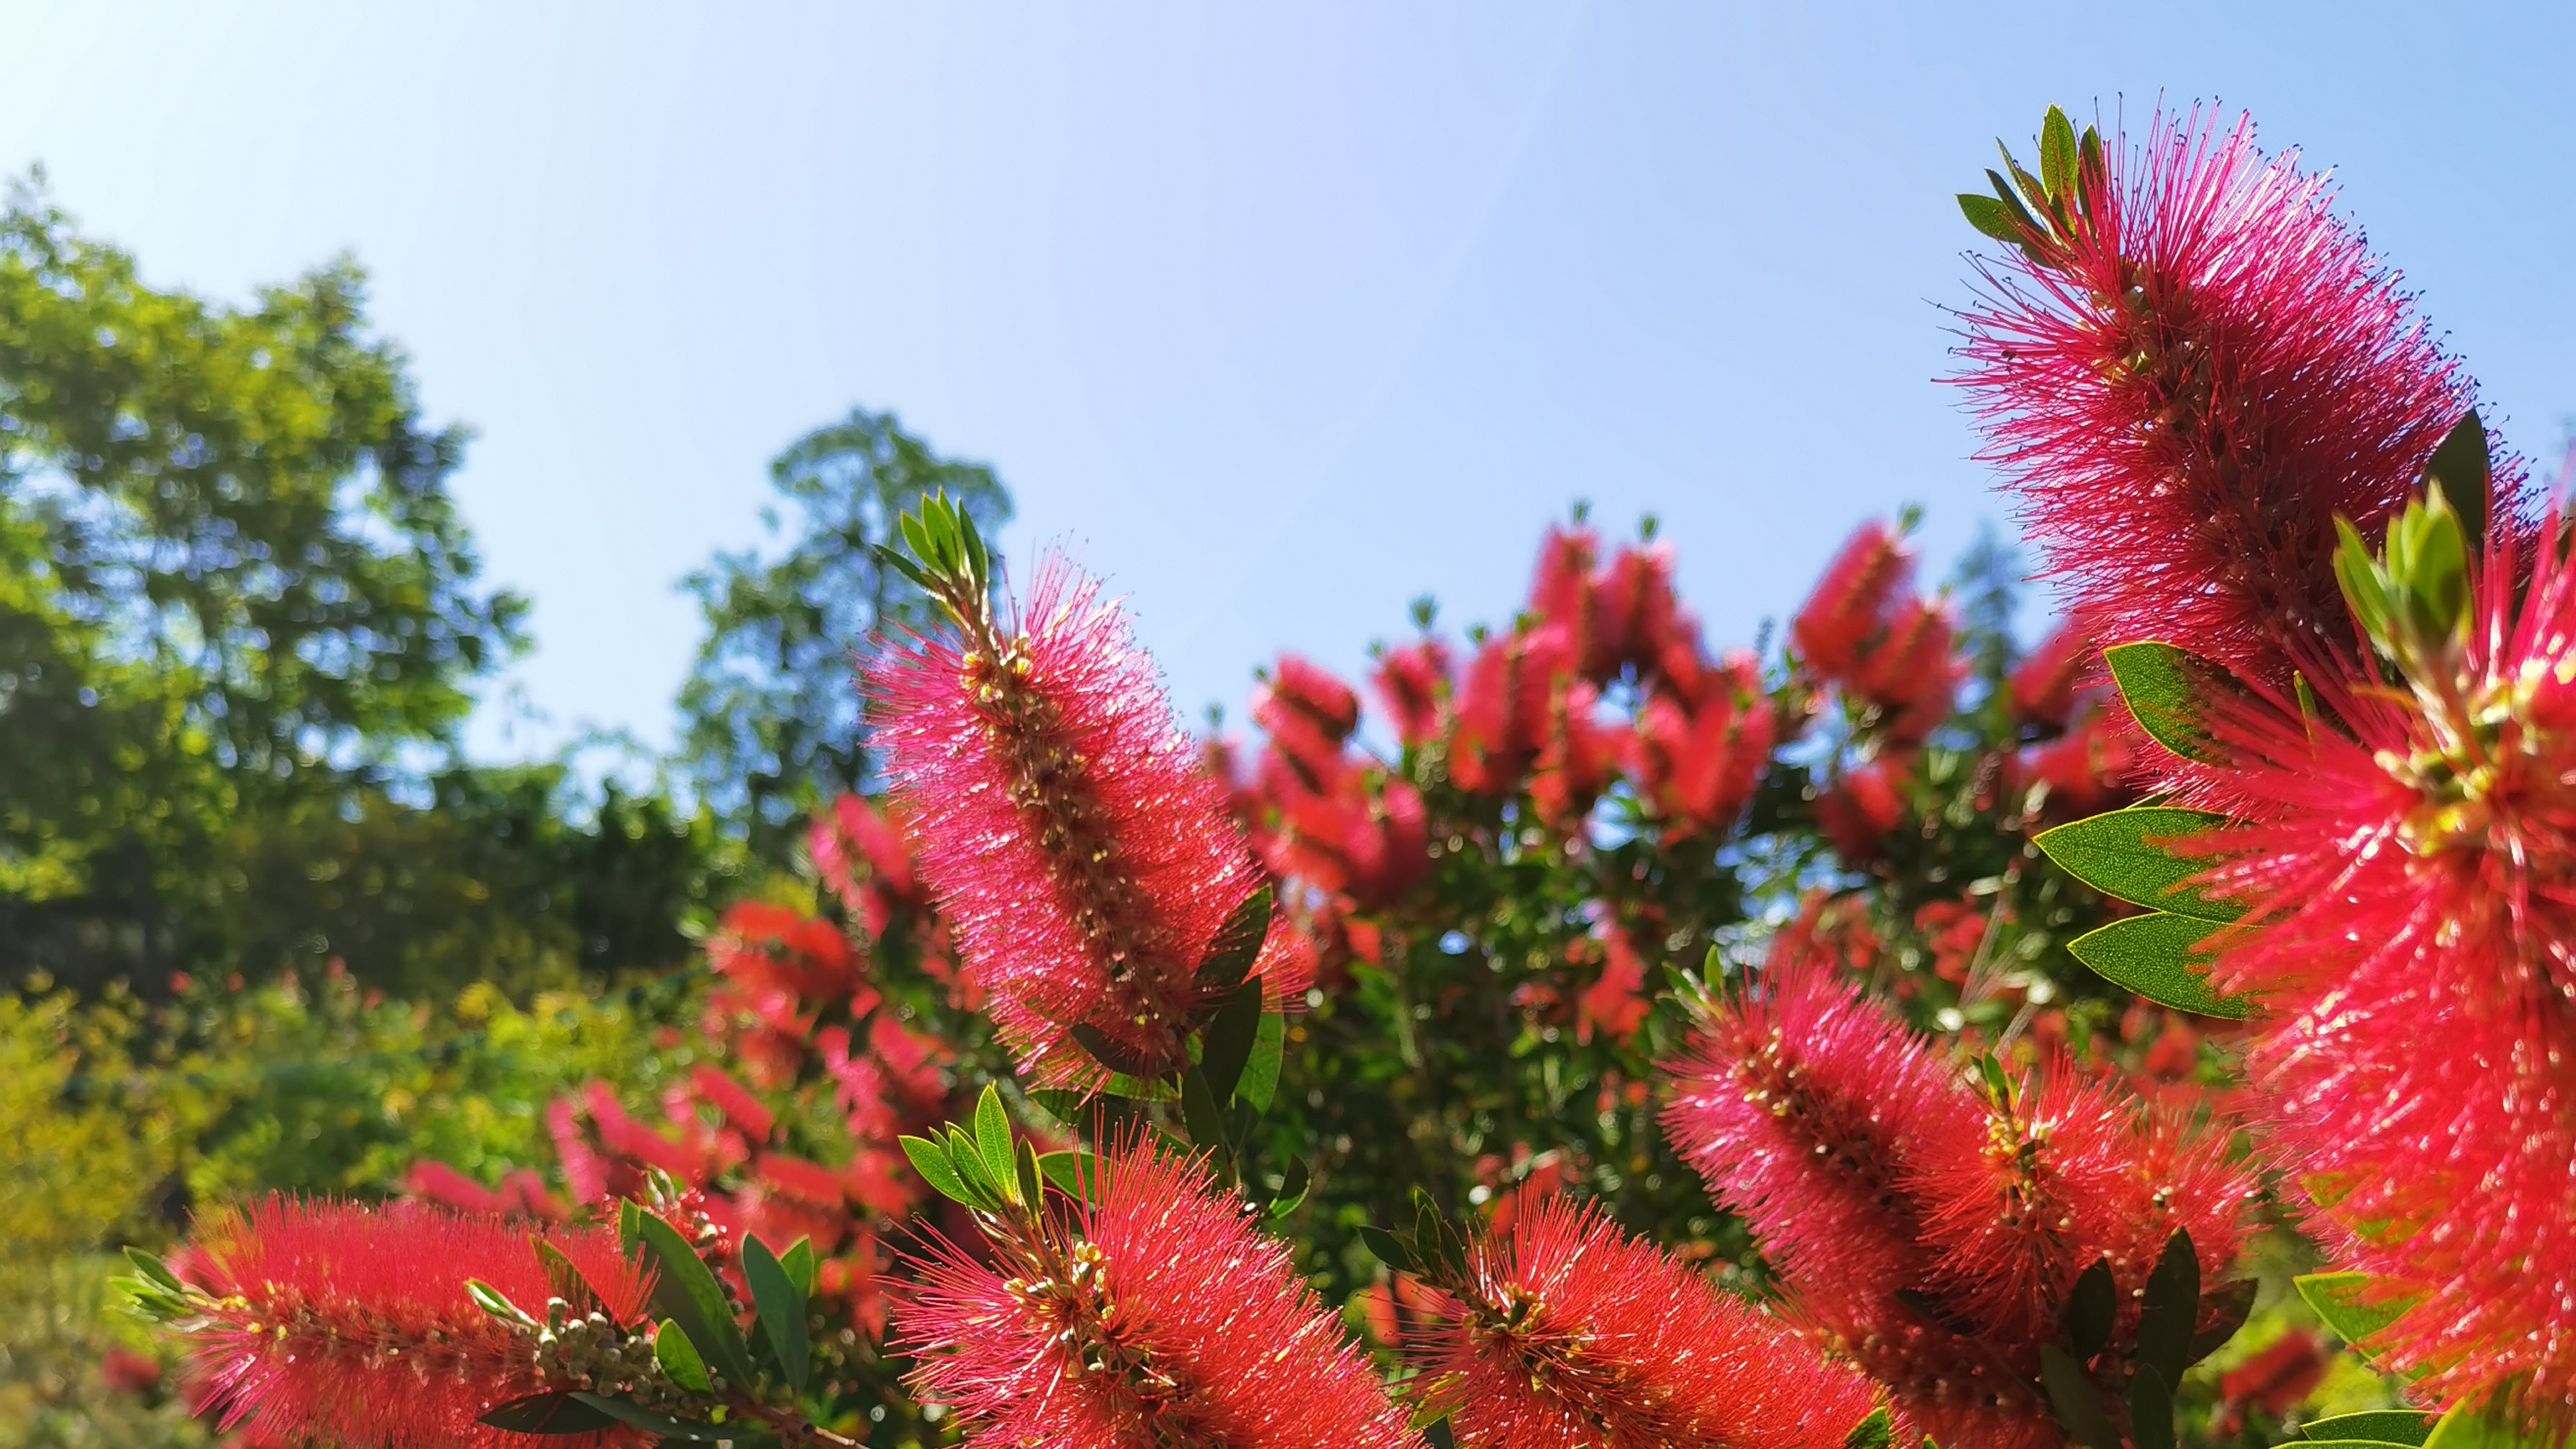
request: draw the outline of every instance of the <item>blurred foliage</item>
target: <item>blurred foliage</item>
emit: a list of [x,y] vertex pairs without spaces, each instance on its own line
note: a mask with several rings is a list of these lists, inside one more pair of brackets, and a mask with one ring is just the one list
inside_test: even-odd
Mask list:
[[[813,808],[868,784],[858,692],[851,681],[854,654],[879,626],[907,628],[925,620],[925,596],[899,573],[881,566],[873,550],[894,541],[894,522],[923,498],[943,490],[991,534],[1012,515],[1008,495],[987,466],[940,458],[889,414],[861,410],[801,438],[771,463],[772,484],[796,512],[784,555],[767,560],[757,551],[723,553],[684,582],[703,610],[708,632],[680,696],[683,770],[701,799],[711,802],[761,859],[778,859]],[[773,535],[787,528],[774,507],[762,515]]]

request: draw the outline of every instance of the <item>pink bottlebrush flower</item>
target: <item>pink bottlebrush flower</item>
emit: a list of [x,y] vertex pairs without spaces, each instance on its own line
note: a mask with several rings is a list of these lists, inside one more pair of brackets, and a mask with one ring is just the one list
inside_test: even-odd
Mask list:
[[1601,544],[1596,532],[1583,526],[1572,529],[1551,526],[1542,542],[1539,559],[1534,570],[1528,604],[1529,613],[1545,623],[1560,627],[1581,648],[1592,636],[1595,610],[1596,570]]
[[2126,793],[2120,782],[2131,776],[2136,751],[2131,744],[2134,727],[2115,723],[2109,713],[2122,707],[2098,702],[2085,708],[2068,733],[2022,753],[2020,773],[2030,786],[2047,786],[2046,813],[2054,819],[2077,819],[2117,805]]
[[495,1215],[505,1214],[511,1210],[511,1201],[501,1193],[485,1186],[445,1163],[424,1159],[415,1161],[405,1175],[404,1191],[414,1197],[464,1212]]
[[[913,821],[921,873],[932,886],[1022,1071],[1043,1085],[1089,1085],[1102,1071],[1070,1039],[1075,1024],[1096,1028],[1153,1071],[1186,1065],[1186,1036],[1224,995],[1193,975],[1221,927],[1261,880],[1217,782],[1202,771],[1120,609],[1098,598],[1098,586],[1057,559],[1042,566],[1015,628],[984,625],[962,640],[943,633],[884,648],[865,671],[877,747]],[[1274,1010],[1302,998],[1283,917],[1275,917],[1260,973]]]
[[2095,652],[2090,640],[2072,624],[2060,624],[2015,665],[2006,682],[2015,723],[2046,728],[2067,725],[2075,708],[2078,683]]
[[1872,520],[1855,532],[1833,559],[1810,596],[1791,622],[1790,639],[1809,671],[1822,680],[1850,679],[1867,645],[1887,626],[1890,606],[1910,576],[1913,556],[1884,525]]
[[860,796],[845,793],[814,815],[808,834],[809,852],[822,879],[873,935],[883,931],[895,907],[919,907],[923,902],[900,815],[891,807],[882,811]]
[[[183,1274],[214,1301],[187,1339],[200,1405],[255,1442],[345,1444],[351,1449],[504,1449],[525,1439],[476,1422],[489,1408],[551,1387],[537,1372],[534,1342],[484,1311],[467,1295],[467,1279],[485,1281],[521,1307],[537,1312],[557,1292],[533,1246],[543,1240],[561,1250],[605,1299],[602,1310],[618,1325],[640,1320],[649,1286],[609,1233],[594,1229],[546,1229],[404,1201],[377,1208],[271,1196],[200,1221]],[[624,1429],[566,1439],[566,1445],[642,1444],[644,1435]]]
[[[2072,232],[1980,266],[1986,291],[1965,315],[1964,383],[1984,421],[1987,459],[2004,467],[2024,502],[2023,518],[2087,631],[2105,643],[2172,639],[2251,678],[2287,688],[2291,667],[2320,652],[2349,655],[2356,645],[2332,569],[2337,514],[2373,535],[2403,504],[2434,447],[2471,403],[2471,386],[2356,231],[2332,215],[2326,179],[2299,173],[2294,152],[2267,159],[2253,146],[2251,122],[2194,114],[2158,117],[2142,147],[2109,146],[2106,174],[2083,188]],[[2508,533],[2521,526],[2510,479],[2493,512]]]
[[114,1392],[138,1395],[149,1393],[160,1385],[164,1369],[157,1358],[118,1345],[108,1349],[100,1359],[101,1381]]
[[1668,656],[1696,656],[1696,624],[1682,615],[1672,581],[1673,557],[1668,544],[1623,547],[1597,579],[1586,661],[1587,671],[1596,683],[1605,683],[1629,665],[1645,676],[1661,668]]
[[697,1096],[716,1108],[752,1142],[761,1142],[768,1138],[775,1124],[775,1115],[746,1088],[719,1068],[709,1063],[698,1063],[691,1068],[690,1081]]
[[1595,930],[1602,947],[1601,973],[1577,995],[1577,1039],[1589,1043],[1597,1032],[1615,1041],[1624,1042],[1632,1038],[1652,1013],[1652,1000],[1646,989],[1646,963],[1625,930],[1607,923]]
[[1141,1142],[1103,1154],[1096,1202],[1078,1205],[1053,1197],[1039,1215],[1017,1217],[994,1242],[997,1264],[941,1241],[918,1266],[922,1278],[894,1304],[898,1340],[919,1361],[911,1380],[917,1391],[960,1414],[971,1441],[1030,1449],[1114,1449],[1157,1444],[1223,1444],[1233,1449],[1407,1449],[1417,1442],[1372,1373],[1295,1268],[1285,1247],[1260,1233],[1235,1196],[1216,1188],[1198,1161],[1165,1156]]
[[1421,746],[1439,734],[1442,701],[1449,690],[1451,663],[1447,646],[1438,640],[1427,638],[1383,651],[1371,681],[1391,714],[1400,741],[1407,747]]
[[1294,654],[1285,654],[1276,663],[1270,677],[1255,693],[1251,707],[1252,717],[1266,729],[1276,729],[1275,720],[1293,715],[1303,717],[1329,740],[1337,744],[1349,737],[1357,727],[1360,704],[1351,688],[1325,670]]
[[1574,678],[1552,694],[1547,705],[1544,740],[1533,763],[1528,787],[1537,820],[1551,830],[1568,833],[1578,828],[1610,781],[1620,754],[1624,732],[1598,719],[1599,694],[1590,682]]
[[2249,1077],[2268,1092],[2274,1139],[2300,1165],[2310,1220],[2337,1266],[2380,1276],[2422,1301],[2368,1344],[2443,1400],[2473,1399],[2514,1378],[2522,1410],[2563,1432],[2576,1427],[2576,1061],[2576,693],[2576,567],[2548,547],[2527,579],[2509,542],[2490,553],[2477,577],[2467,642],[2407,694],[2318,678],[2320,701],[2343,728],[2311,728],[2289,700],[2260,701],[2218,713],[2214,728],[2246,823],[2190,842],[2212,856],[2209,889],[2247,903],[2249,926],[2215,937],[2214,985],[2259,998],[2263,1030],[2248,1060]]
[[1279,873],[1344,898],[1361,910],[1379,910],[1399,899],[1428,869],[1425,809],[1417,789],[1400,778],[1385,778],[1373,792],[1363,771],[1346,770],[1329,794],[1308,793],[1291,780],[1266,778],[1276,810],[1276,827],[1265,840],[1265,860]]
[[1459,1443],[1472,1449],[1835,1449],[1872,1409],[1876,1395],[1867,1379],[1824,1360],[1815,1347],[1730,1297],[1650,1243],[1624,1234],[1592,1204],[1578,1205],[1560,1194],[1526,1188],[1516,1195],[1508,1227],[1488,1230],[1471,1247],[1467,1282],[1425,1294],[1426,1322],[1409,1335],[1409,1349],[1433,1384],[1426,1408],[1448,1414]]
[[2231,1407],[2252,1407],[2277,1417],[2299,1404],[2322,1383],[2331,1362],[2315,1335],[2295,1328],[2220,1377],[2220,1399]]

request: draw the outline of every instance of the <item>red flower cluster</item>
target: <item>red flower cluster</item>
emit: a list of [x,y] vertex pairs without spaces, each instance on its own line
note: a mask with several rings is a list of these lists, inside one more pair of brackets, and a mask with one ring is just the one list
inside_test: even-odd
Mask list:
[[1236,1449],[1397,1449],[1417,1442],[1375,1378],[1296,1271],[1284,1246],[1262,1235],[1233,1194],[1218,1189],[1196,1160],[1172,1157],[1141,1141],[1103,1155],[1094,1202],[1054,1200],[994,1231],[993,1259],[938,1241],[896,1311],[899,1342],[920,1360],[912,1381],[926,1397],[953,1407],[974,1441],[1025,1449],[1099,1449],[1112,1445],[1223,1444]]
[[2122,1354],[2137,1326],[2137,1293],[2174,1230],[2189,1229],[2206,1282],[2222,1277],[2235,1259],[2249,1180],[2223,1164],[2223,1138],[2186,1131],[2177,1117],[2141,1113],[2063,1067],[2004,1102],[1981,1097],[1907,1031],[1839,980],[1840,962],[1814,955],[1778,959],[1700,1029],[1686,1055],[1671,1066],[1676,1088],[1664,1115],[1668,1133],[1723,1202],[1746,1217],[1790,1288],[1792,1314],[1886,1386],[1917,1429],[1943,1443],[2056,1449],[2057,1421],[2036,1394],[2039,1345],[2058,1341],[2065,1304],[2080,1274],[2107,1258],[2121,1306],[2110,1350]]
[[[192,1376],[201,1407],[252,1445],[343,1444],[352,1449],[507,1449],[525,1438],[477,1422],[494,1405],[544,1390],[529,1341],[475,1304],[465,1286],[469,1278],[487,1283],[517,1305],[541,1305],[558,1292],[534,1248],[541,1240],[560,1250],[604,1299],[603,1310],[617,1324],[634,1324],[642,1315],[649,1287],[609,1233],[594,1229],[538,1228],[412,1202],[378,1208],[270,1197],[201,1221],[180,1273],[213,1301],[190,1336]],[[622,1428],[565,1439],[570,1446],[637,1445],[646,1436]]]
[[1731,1298],[1651,1244],[1626,1236],[1596,1209],[1538,1187],[1525,1188],[1471,1248],[1467,1279],[1452,1292],[1420,1287],[1408,1296],[1422,1318],[1407,1347],[1431,1384],[1424,1410],[1448,1415],[1459,1442],[1473,1449],[1835,1449],[1872,1408],[1875,1394],[1865,1378],[1824,1360],[1814,1346]]
[[1952,652],[1954,628],[1943,604],[1916,596],[1909,587],[1914,557],[1883,525],[1873,522],[1857,531],[1832,562],[1791,624],[1791,637],[1805,669],[1818,683],[1838,685],[1885,748],[1902,752],[1920,745],[1950,714],[1961,669]]
[[[1194,976],[1221,927],[1261,881],[1216,781],[1201,770],[1121,612],[1060,560],[1042,566],[1015,628],[979,621],[884,649],[866,669],[875,736],[919,850],[919,864],[1022,1071],[1041,1084],[1092,1085],[1104,1070],[1071,1039],[1076,1025],[1099,1031],[1151,1074],[1185,1064],[1185,1037],[1224,995]],[[1275,1009],[1300,1001],[1312,969],[1282,917],[1255,968]]]

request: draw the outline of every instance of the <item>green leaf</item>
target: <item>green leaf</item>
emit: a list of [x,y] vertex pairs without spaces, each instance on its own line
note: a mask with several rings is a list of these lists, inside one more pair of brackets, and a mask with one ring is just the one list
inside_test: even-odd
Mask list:
[[1430,1449],[1456,1449],[1455,1435],[1445,1415],[1423,1426],[1422,1431]]
[[2102,653],[2126,706],[2146,733],[2179,756],[2204,763],[2219,757],[2203,722],[2210,702],[2237,689],[2232,678],[2218,666],[2197,658],[2178,646],[2160,641],[2144,641],[2108,646]]
[[2202,811],[2148,805],[2112,811],[2043,831],[2034,841],[2060,868],[2097,890],[2122,900],[2177,915],[2218,922],[2239,920],[2244,908],[2224,901],[2213,901],[2184,883],[2207,869],[2207,862],[2178,856],[2161,842],[2202,834],[2227,825],[2226,817]]
[[619,1205],[619,1236],[622,1255],[631,1258],[637,1256],[642,1245],[640,1227],[644,1212],[639,1203],[621,1198]]
[[569,1257],[555,1244],[539,1239],[534,1247],[555,1296],[562,1298],[576,1315],[586,1314],[603,1306],[604,1300]]
[[2364,1441],[2406,1446],[2421,1446],[2432,1431],[2435,1422],[2429,1414],[2411,1410],[2382,1410],[2335,1416],[2310,1422],[2301,1427],[2301,1435],[2309,1441]]
[[1883,1404],[1852,1428],[1842,1442],[1842,1449],[1889,1449],[1893,1441],[1893,1426],[1890,1411]]
[[984,1162],[980,1146],[965,1130],[952,1123],[944,1125],[942,1132],[951,1168],[975,1198],[974,1205],[987,1211],[999,1209],[1006,1202],[999,1183],[994,1181]]
[[1007,1113],[996,1085],[988,1083],[979,1096],[974,1118],[975,1135],[983,1167],[1007,1201],[1019,1202],[1014,1155],[1013,1136]]
[[615,1426],[620,1420],[591,1406],[577,1402],[570,1393],[558,1391],[532,1395],[498,1405],[479,1416],[478,1422],[504,1430],[535,1435],[566,1435],[586,1433]]
[[122,1251],[143,1278],[172,1294],[184,1296],[187,1290],[185,1286],[158,1256],[135,1247],[127,1247]]
[[1274,1220],[1288,1216],[1302,1204],[1311,1185],[1310,1169],[1302,1155],[1292,1155],[1282,1173],[1281,1186],[1265,1210],[1266,1215]]
[[1199,1067],[1215,1100],[1221,1104],[1231,1103],[1257,1039],[1263,1016],[1263,982],[1255,976],[1240,982],[1202,1031],[1202,1049]]
[[1397,1271],[1419,1272],[1419,1263],[1414,1253],[1391,1233],[1374,1225],[1364,1224],[1359,1228],[1359,1235],[1363,1243],[1380,1262]]
[[1272,886],[1265,882],[1239,903],[1213,937],[1194,974],[1199,986],[1213,990],[1230,990],[1245,979],[1256,962],[1271,930],[1275,898]]
[[2053,1344],[2040,1345],[2043,1384],[2058,1422],[2086,1449],[2121,1449],[2119,1438],[2097,1395],[2095,1385],[2083,1369],[2063,1347]]
[[655,1361],[670,1380],[690,1393],[712,1394],[712,1382],[702,1356],[676,1321],[665,1318],[658,1326],[653,1343]]
[[2088,195],[2107,180],[2107,165],[2103,144],[2097,129],[2088,125],[2083,134],[2080,145],[2078,169],[2079,195]]
[[1962,212],[1971,226],[1988,237],[2007,242],[2019,242],[2023,236],[2002,203],[1993,197],[1974,193],[1960,193],[1955,197]]
[[721,1288],[707,1266],[675,1228],[656,1214],[642,1211],[637,1231],[646,1263],[657,1270],[651,1304],[663,1316],[678,1322],[696,1348],[733,1384],[748,1386],[753,1377],[747,1346]]
[[809,1237],[800,1237],[780,1258],[780,1263],[800,1297],[810,1298],[814,1293],[817,1281],[817,1266],[815,1254]]
[[899,1143],[914,1168],[932,1187],[943,1195],[971,1207],[983,1205],[969,1190],[952,1165],[949,1154],[944,1145],[914,1136],[899,1136]]
[[2221,997],[2208,986],[2205,973],[2189,964],[2193,948],[2219,928],[2219,924],[2166,913],[2116,920],[2068,944],[2069,952],[2099,975],[2146,999],[2180,1010],[2230,1019],[2243,1019],[2250,1009],[2246,997]]
[[2417,1297],[2389,1298],[2372,1289],[2372,1275],[2355,1272],[2331,1272],[2303,1275],[2293,1281],[2299,1293],[2337,1335],[2358,1348],[2364,1341],[2402,1316],[2417,1301]]
[[756,1323],[768,1341],[792,1393],[803,1394],[810,1370],[811,1351],[806,1320],[806,1295],[798,1290],[780,1259],[756,1236],[747,1236],[743,1244],[741,1264],[757,1311]]
[[2177,1229],[2169,1238],[2147,1280],[2136,1336],[2135,1358],[2140,1365],[2157,1370],[2166,1385],[2178,1383],[2189,1360],[2188,1353],[2200,1306],[2200,1271],[2196,1251],[2187,1230]]
[[2077,139],[2070,122],[2061,108],[2052,105],[2046,113],[2040,135],[2041,174],[2051,199],[2063,203],[2072,193],[2077,167]]
[[1998,201],[2017,229],[2013,241],[2024,244],[2030,236],[2046,236],[2050,230],[2038,221],[2024,205],[2011,186],[1999,173],[1989,168],[1986,172]]
[[1068,1035],[1097,1062],[1114,1074],[1148,1081],[1156,1076],[1158,1064],[1127,1044],[1121,1042],[1090,1022],[1077,1022],[1068,1027]]
[[2061,1320],[2075,1358],[2080,1362],[2089,1361],[2108,1345],[2116,1318],[2117,1291],[2108,1259],[2099,1258],[2081,1274],[2070,1293]]
[[2492,492],[2490,445],[2479,414],[2473,409],[2464,414],[2433,453],[2425,468],[2427,481],[2437,487],[2459,519],[2463,531],[2473,549],[2484,542]]
[[2483,1405],[2461,1405],[2442,1415],[2424,1441],[2422,1449],[2541,1449],[2544,1444],[2559,1442],[2553,1437],[2537,1441],[2519,1432],[2505,1415]]
[[2157,1368],[2150,1364],[2140,1363],[2131,1382],[2129,1397],[2131,1439],[2136,1449],[2174,1449],[2173,1406],[2172,1389]]
[[2222,1285],[2215,1292],[2216,1321],[2209,1327],[2196,1332],[2189,1346],[2189,1360],[2196,1364],[2222,1347],[2241,1329],[2250,1313],[2260,1285],[2255,1279],[2245,1279]]
[[1204,1073],[1194,1064],[1184,1073],[1181,1098],[1185,1125],[1195,1146],[1209,1151],[1221,1158],[1227,1154],[1228,1148],[1224,1111]]
[[1091,1153],[1071,1150],[1060,1150],[1037,1155],[1036,1162],[1041,1175],[1063,1193],[1080,1201],[1092,1201],[1098,1186],[1097,1158]]
[[630,1401],[585,1391],[574,1391],[567,1396],[576,1402],[599,1411],[618,1421],[667,1438],[693,1442],[722,1442],[745,1437],[741,1429],[704,1423],[681,1421],[643,1408]]
[[468,1279],[465,1286],[469,1298],[487,1314],[505,1321],[532,1325],[538,1323],[536,1319],[518,1307],[491,1285],[480,1280]]
[[1235,1100],[1250,1106],[1255,1113],[1266,1111],[1274,1098],[1282,1063],[1285,1033],[1285,1016],[1274,1012],[1262,1015],[1248,1061],[1235,1087]]

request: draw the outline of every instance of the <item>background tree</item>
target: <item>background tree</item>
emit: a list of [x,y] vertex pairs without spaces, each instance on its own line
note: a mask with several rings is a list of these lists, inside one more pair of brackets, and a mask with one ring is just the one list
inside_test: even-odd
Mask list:
[[[853,650],[880,623],[905,626],[921,619],[927,601],[902,575],[881,567],[872,550],[893,540],[893,522],[920,499],[943,490],[990,533],[1011,516],[1009,496],[988,466],[941,458],[890,414],[854,409],[848,418],[805,435],[770,465],[775,488],[794,507],[793,542],[772,562],[753,550],[722,554],[685,582],[704,610],[709,632],[679,699],[684,721],[681,769],[696,790],[766,860],[787,847],[814,806],[866,784],[868,777],[852,670]],[[789,529],[774,506],[762,515],[773,535]]]

